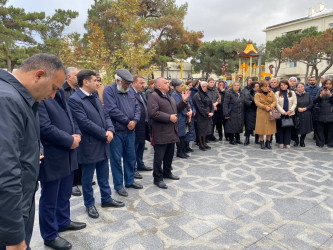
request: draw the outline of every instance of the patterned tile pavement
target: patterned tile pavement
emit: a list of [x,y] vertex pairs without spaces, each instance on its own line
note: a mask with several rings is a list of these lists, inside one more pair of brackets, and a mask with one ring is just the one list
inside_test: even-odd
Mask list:
[[[205,152],[200,151],[193,145],[194,151],[189,159],[174,158],[174,173],[181,177],[180,181],[165,180],[170,189],[162,190],[153,185],[151,172],[141,172],[144,178],[141,182],[145,188],[141,190],[128,189],[129,197],[124,198],[119,196],[113,191],[113,198],[124,201],[126,205],[124,208],[101,208],[98,186],[94,186],[96,202],[96,207],[100,214],[99,219],[92,219],[87,216],[83,203],[82,197],[71,197],[71,220],[87,222],[87,228],[81,231],[60,233],[61,235],[73,244],[73,249],[236,249],[323,249],[333,249],[333,150],[327,147],[319,148],[315,146],[310,134],[306,140],[306,148],[279,149],[275,144],[272,151],[259,149],[252,136],[250,146],[238,145],[234,146],[225,141],[208,143],[213,149]],[[39,232],[38,211],[37,211],[33,238],[31,245],[32,249],[46,249]],[[149,145],[144,157],[147,166],[152,166],[153,150]],[[38,207],[39,192],[36,198]]]

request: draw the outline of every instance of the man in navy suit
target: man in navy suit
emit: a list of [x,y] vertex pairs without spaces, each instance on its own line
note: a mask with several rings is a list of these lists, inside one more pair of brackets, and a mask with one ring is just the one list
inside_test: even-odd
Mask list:
[[102,207],[123,207],[124,203],[115,200],[111,198],[111,189],[109,183],[109,174],[108,159],[110,156],[109,144],[113,138],[114,132],[114,127],[108,115],[104,110],[100,101],[95,93],[97,86],[97,82],[96,73],[90,70],[81,70],[77,76],[79,88],[72,95],[69,99],[69,105],[75,119],[82,133],[82,139],[78,151],[78,155],[79,163],[82,164],[82,186],[84,201],[88,214],[92,218],[98,218],[99,215],[95,207],[95,202],[93,194],[92,181],[95,169],[96,169],[97,181],[100,188]]
[[136,162],[134,173],[134,178],[142,179],[142,177],[138,171],[153,171],[152,167],[148,167],[144,165],[143,157],[145,145],[145,140],[149,138],[149,118],[147,108],[147,103],[146,98],[143,94],[142,91],[144,87],[145,81],[143,77],[139,76],[135,76],[133,79],[132,88],[134,95],[138,102],[140,107],[141,114],[140,119],[137,124],[135,128],[135,133],[136,137],[135,140]]
[[40,122],[40,134],[45,156],[42,162],[40,170],[41,194],[39,205],[39,219],[41,236],[44,240],[44,244],[54,249],[69,249],[73,246],[67,241],[59,236],[58,231],[77,230],[87,227],[85,223],[75,222],[71,221],[70,216],[70,204],[69,200],[71,196],[73,177],[73,171],[77,169],[78,165],[77,160],[77,148],[81,140],[81,133],[77,125],[73,120],[71,112],[65,99],[64,89],[60,89],[56,94],[54,99],[50,99],[43,101],[39,104],[38,111]]

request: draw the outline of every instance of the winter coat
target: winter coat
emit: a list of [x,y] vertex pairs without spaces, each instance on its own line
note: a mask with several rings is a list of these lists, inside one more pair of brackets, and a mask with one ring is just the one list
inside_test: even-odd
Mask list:
[[[178,116],[178,136],[180,137],[184,137],[186,134],[186,120],[187,116],[186,115],[188,111],[186,108],[179,112],[177,118]],[[182,102],[182,98],[181,94],[176,91],[174,91],[171,96],[173,97],[177,104],[181,102]]]
[[331,92],[332,96],[330,97],[327,95],[322,96],[324,97],[320,97],[320,95],[321,91],[318,91],[317,96],[313,102],[314,102],[315,106],[314,120],[317,121],[325,123],[333,122],[333,90],[331,90]]
[[197,136],[204,136],[209,135],[213,132],[211,131],[212,127],[212,117],[208,117],[208,114],[214,112],[212,102],[207,93],[203,92],[200,85],[199,85],[198,89],[198,93],[195,94],[193,98],[193,102],[197,112],[196,114],[197,126],[197,131],[196,129]]
[[[147,140],[151,140],[149,138],[150,131],[149,133],[149,126],[148,124],[149,120],[147,107],[147,103],[145,95],[142,94],[141,96],[131,87],[131,91],[133,91],[135,98],[136,98],[140,108],[140,118],[138,121],[138,122],[135,127],[135,132],[136,138],[135,143],[144,143],[146,139]],[[147,121],[146,120],[147,117],[148,118]],[[142,100],[141,97],[142,96]],[[146,108],[145,106],[146,104]]]
[[270,112],[266,111],[266,107],[269,107],[273,109],[276,107],[277,100],[275,95],[273,91],[269,91],[266,96],[264,93],[260,93],[258,92],[255,94],[254,101],[257,107],[256,121],[255,130],[255,134],[262,135],[271,135],[276,133],[276,121],[274,120],[269,120],[270,114]]
[[244,105],[245,115],[244,119],[245,121],[245,128],[248,130],[253,130],[255,129],[256,119],[257,107],[254,101],[254,97],[255,93],[253,89],[251,89],[248,94],[245,95],[245,101],[244,99],[245,107]]
[[148,112],[151,118],[152,122],[152,136],[153,144],[165,144],[174,143],[179,141],[178,132],[178,122],[174,123],[170,121],[170,115],[180,113],[188,104],[182,101],[177,104],[173,97],[167,94],[165,97],[160,90],[156,89],[150,96],[148,100]]
[[[309,133],[313,130],[312,113],[313,104],[311,96],[309,93],[298,94],[296,93],[297,100],[296,115],[300,122],[299,127],[296,131],[297,134],[305,134]],[[306,106],[307,110],[303,112],[298,112],[298,108],[305,108]]]
[[106,86],[103,93],[104,107],[109,116],[110,117],[115,128],[115,133],[131,133],[132,131],[127,128],[128,122],[133,121],[138,122],[140,118],[140,108],[138,102],[135,97],[133,91],[129,91],[125,93],[118,91],[116,82],[114,84]]
[[316,98],[318,92],[321,88],[317,85],[313,86],[309,85],[305,87],[305,92],[309,93],[311,97],[312,101]]
[[38,107],[38,112],[40,120],[40,129],[41,141],[43,145],[45,158],[44,158],[41,165],[39,178],[41,182],[47,182],[61,179],[72,174],[70,173],[78,168],[77,149],[71,149],[74,139],[72,135],[81,133],[76,122],[73,118],[69,107],[65,99],[64,89],[60,89],[56,94],[54,99],[48,99],[41,102]]
[[228,119],[226,119],[225,124],[225,133],[242,133],[243,131],[244,119],[244,96],[242,92],[238,94],[231,89],[227,90],[225,94],[225,97],[223,103],[223,113],[224,117],[231,117]]
[[0,156],[0,237],[0,248],[4,245],[15,245],[21,242],[25,239],[26,226],[29,225],[29,220],[34,214],[34,199],[38,178],[40,168],[39,163],[40,133],[39,118],[37,112],[38,103],[36,103],[30,92],[18,81],[16,77],[4,70],[0,70],[0,147],[1,151]]
[[[289,107],[287,111],[291,110],[293,112],[288,116],[292,116],[295,115],[295,111],[297,104],[297,100],[295,92],[291,90],[287,90],[288,92],[287,94]],[[279,96],[280,91],[279,91],[275,93],[277,101],[276,107],[279,112],[283,115],[286,111],[283,108],[284,100],[284,96]],[[293,93],[291,97],[289,97],[289,92]]]

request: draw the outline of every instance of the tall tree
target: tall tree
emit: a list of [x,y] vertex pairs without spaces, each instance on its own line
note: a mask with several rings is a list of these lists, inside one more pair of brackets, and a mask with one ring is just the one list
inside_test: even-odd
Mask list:
[[[98,23],[105,35],[105,39],[111,52],[120,51],[123,56],[119,63],[129,67],[133,72],[142,69],[150,65],[152,57],[154,63],[165,63],[165,59],[172,60],[173,57],[186,58],[190,55],[190,51],[199,48],[201,41],[198,41],[197,37],[202,38],[202,33],[187,31],[184,27],[183,20],[187,10],[187,3],[178,7],[175,3],[175,0],[116,0],[112,1],[104,0],[96,0],[88,12],[88,22]],[[89,27],[86,25],[89,34]]]
[[70,24],[72,20],[78,17],[79,13],[75,11],[70,10],[56,9],[54,15],[46,17],[43,21],[43,24],[48,28],[41,32],[41,37],[44,43],[40,45],[42,51],[54,54],[58,56],[60,55],[60,53],[65,35],[64,31]]
[[34,37],[34,32],[40,32],[45,30],[48,28],[42,22],[45,17],[45,12],[38,12],[26,13],[24,9],[20,8],[16,8],[12,6],[6,6],[9,0],[0,0],[0,49],[2,56],[0,56],[6,60],[7,70],[11,72],[14,68],[15,64],[23,60],[29,56],[28,54],[29,50],[24,49],[30,46],[35,46],[37,42]]
[[[333,63],[333,29],[327,29],[326,31],[317,35],[313,35],[302,37],[299,42],[295,43],[291,48],[287,48],[282,51],[283,56],[289,60],[297,61],[303,63],[307,66],[307,69],[311,68],[315,73],[317,80],[319,80],[321,76],[325,74],[326,71],[332,67]],[[319,72],[318,64],[324,61],[329,63],[323,69],[323,70]],[[306,76],[307,78],[309,70],[307,70],[305,78]]]
[[202,71],[203,76],[213,73],[220,75],[222,74],[222,69],[223,65],[228,64],[227,73],[233,73],[237,67],[238,63],[237,53],[245,49],[247,45],[247,40],[243,39],[241,40],[237,39],[233,41],[219,41],[205,42],[200,48],[193,59],[192,58],[192,63],[196,72]]

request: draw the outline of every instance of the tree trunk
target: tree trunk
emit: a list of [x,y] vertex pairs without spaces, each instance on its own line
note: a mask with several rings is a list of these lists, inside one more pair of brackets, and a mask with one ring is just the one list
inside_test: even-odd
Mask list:
[[310,67],[308,63],[306,66],[305,80],[303,81],[306,83],[308,83],[304,81],[307,81],[307,79],[309,71],[309,67]]
[[333,63],[332,53],[330,56],[330,62],[328,66],[323,70],[320,72],[318,77],[320,80],[321,76],[323,76],[326,72],[327,71],[332,67]]
[[276,78],[279,70],[280,69],[281,61],[282,60],[279,60],[276,68],[275,67],[275,71],[274,78]]
[[310,76],[312,76],[313,75],[314,67],[313,65],[311,69]]
[[8,72],[12,72],[12,65],[11,60],[7,55],[6,61],[7,59],[7,70]]
[[164,77],[164,68],[165,67],[161,66],[161,77]]

